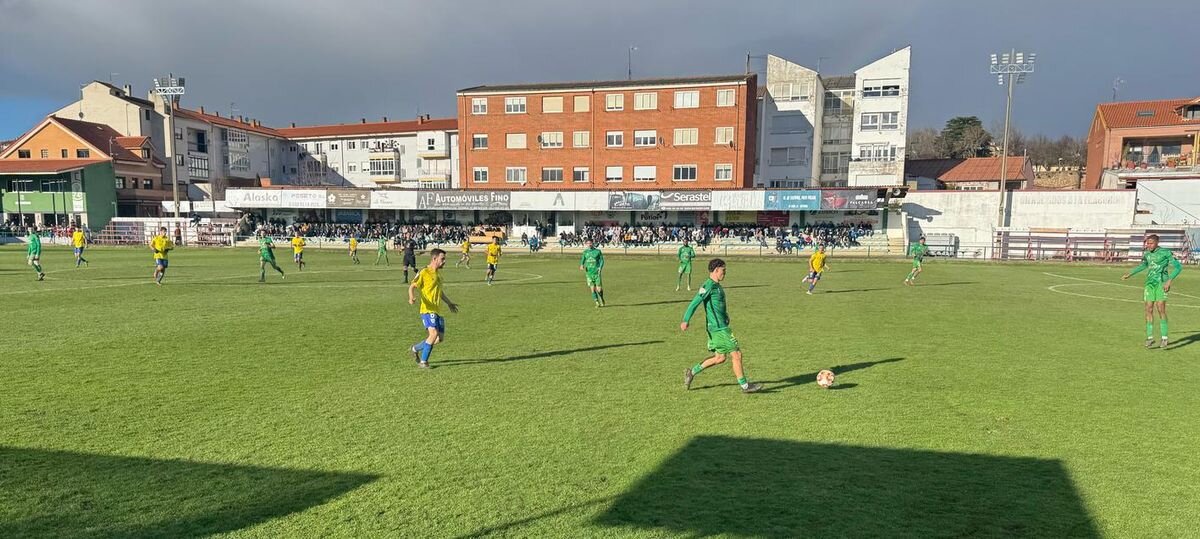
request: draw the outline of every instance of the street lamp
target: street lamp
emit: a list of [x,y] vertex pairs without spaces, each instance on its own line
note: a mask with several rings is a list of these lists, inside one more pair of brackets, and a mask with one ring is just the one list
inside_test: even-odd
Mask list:
[[185,81],[183,77],[176,78],[172,73],[168,77],[153,78],[154,92],[161,97],[166,105],[168,114],[167,141],[170,164],[172,192],[174,205],[174,217],[177,221],[180,217],[179,205],[180,207],[177,176],[177,158],[175,150],[174,119],[173,111],[175,100],[185,94]]
[[1011,48],[1010,52],[990,54],[990,73],[996,75],[998,84],[1002,86],[1007,85],[1007,97],[1002,152],[1000,180],[999,188],[1000,196],[998,223],[997,227],[1003,227],[1005,219],[1005,192],[1007,176],[1007,162],[1012,100],[1014,87],[1024,82],[1026,74],[1033,73],[1036,59],[1036,53],[1023,53]]
[[635,46],[631,46],[628,48],[627,65],[627,76],[628,80],[632,80],[632,52],[639,49]]

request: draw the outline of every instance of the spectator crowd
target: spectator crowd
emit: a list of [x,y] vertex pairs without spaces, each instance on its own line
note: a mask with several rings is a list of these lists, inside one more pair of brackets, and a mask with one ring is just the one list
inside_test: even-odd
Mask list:
[[836,248],[841,248],[858,246],[860,238],[874,235],[873,225],[865,223],[820,223],[803,226],[778,227],[739,225],[688,226],[684,225],[585,225],[579,232],[559,234],[559,242],[565,246],[579,246],[589,238],[598,246],[639,247],[668,242],[677,243],[687,239],[705,248],[714,241],[726,243],[741,243],[769,247],[773,245],[778,252],[782,253],[819,245]]

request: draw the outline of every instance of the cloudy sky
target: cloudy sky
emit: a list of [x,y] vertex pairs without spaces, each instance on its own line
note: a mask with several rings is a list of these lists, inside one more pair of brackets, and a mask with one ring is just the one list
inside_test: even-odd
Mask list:
[[820,63],[824,74],[852,73],[855,68],[905,45],[913,46],[909,127],[939,126],[951,115],[979,115],[988,127],[1003,119],[1004,93],[987,70],[988,53],[1013,47],[1039,53],[1039,69],[1017,93],[1013,122],[1026,133],[1084,135],[1096,103],[1112,99],[1113,79],[1122,78],[1121,99],[1152,99],[1200,95],[1200,62],[1194,54],[1195,4],[1188,1],[1053,0],[993,2],[970,0],[837,0],[609,0],[577,2],[566,0],[357,0],[352,2],[276,0],[153,2],[141,0],[0,0],[0,139],[13,138],[49,112],[74,99],[80,84],[95,79],[131,84],[143,96],[154,76],[171,70],[189,80],[185,106],[238,112],[272,125],[354,122],[361,117],[411,118],[418,113],[454,116],[454,90],[478,84],[625,78],[627,47],[638,46],[632,63],[635,77],[740,73],[745,69],[746,54],[772,53],[809,66]]

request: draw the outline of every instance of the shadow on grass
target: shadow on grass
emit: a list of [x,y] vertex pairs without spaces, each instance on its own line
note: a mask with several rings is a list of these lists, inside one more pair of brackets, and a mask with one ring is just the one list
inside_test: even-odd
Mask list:
[[547,518],[569,513],[613,500],[616,496],[611,496],[569,505],[516,520],[481,528],[468,534],[457,536],[457,539],[462,539],[483,537],[495,534],[503,534],[509,530],[523,526]]
[[915,287],[923,287],[946,286],[952,286],[967,285],[980,284],[977,282],[954,282],[936,283],[924,284],[920,282],[915,283]]
[[863,288],[859,289],[830,290],[817,290],[814,294],[829,294],[852,293],[868,292],[890,290],[894,290],[887,288]]
[[430,360],[430,366],[436,368],[441,367],[480,364],[487,364],[502,363],[535,359],[542,359],[579,353],[656,344],[664,343],[661,339],[641,342],[618,343],[571,349],[545,351],[503,358],[450,360],[442,361]]
[[1167,350],[1172,350],[1185,347],[1200,342],[1200,332],[1193,333],[1182,338],[1174,341],[1169,344]]
[[669,300],[653,302],[649,302],[629,304],[606,304],[605,308],[635,307],[650,306],[674,304],[685,304],[690,303],[690,299],[680,299],[678,300]]
[[634,529],[689,536],[773,537],[887,537],[901,535],[915,537],[1100,537],[1061,461],[755,439],[706,436],[694,439],[618,498],[594,523],[630,531]]
[[0,537],[201,537],[233,531],[320,505],[370,482],[378,476],[355,473],[328,472],[113,456],[35,449],[0,447]]
[[[766,386],[762,392],[768,393],[791,387],[815,383],[819,370],[778,380],[758,381]],[[897,357],[874,361],[835,366],[830,368],[838,376],[851,372],[868,368],[878,365],[902,361],[906,358]],[[736,386],[736,382],[711,385],[691,388],[695,390],[701,390],[719,387]],[[839,384],[846,386],[853,387],[858,384]]]

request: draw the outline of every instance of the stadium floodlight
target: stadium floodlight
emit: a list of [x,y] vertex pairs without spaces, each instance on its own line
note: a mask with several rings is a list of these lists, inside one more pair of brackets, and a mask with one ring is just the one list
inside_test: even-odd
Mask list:
[[185,94],[185,79],[181,77],[176,78],[172,73],[165,77],[153,78],[154,92],[161,97],[166,105],[168,117],[167,141],[170,165],[166,168],[170,171],[174,209],[174,217],[177,221],[180,217],[180,206],[177,176],[177,160],[175,152],[174,135],[174,116],[173,112],[176,98]]
[[1012,49],[1008,52],[994,53],[990,55],[989,72],[997,76],[998,84],[1002,86],[1007,85],[1007,97],[1000,169],[999,189],[1000,197],[998,222],[997,227],[1003,227],[1005,219],[1005,190],[1007,177],[1008,159],[1008,149],[1013,91],[1014,86],[1024,83],[1026,75],[1035,72],[1036,53],[1019,52]]

